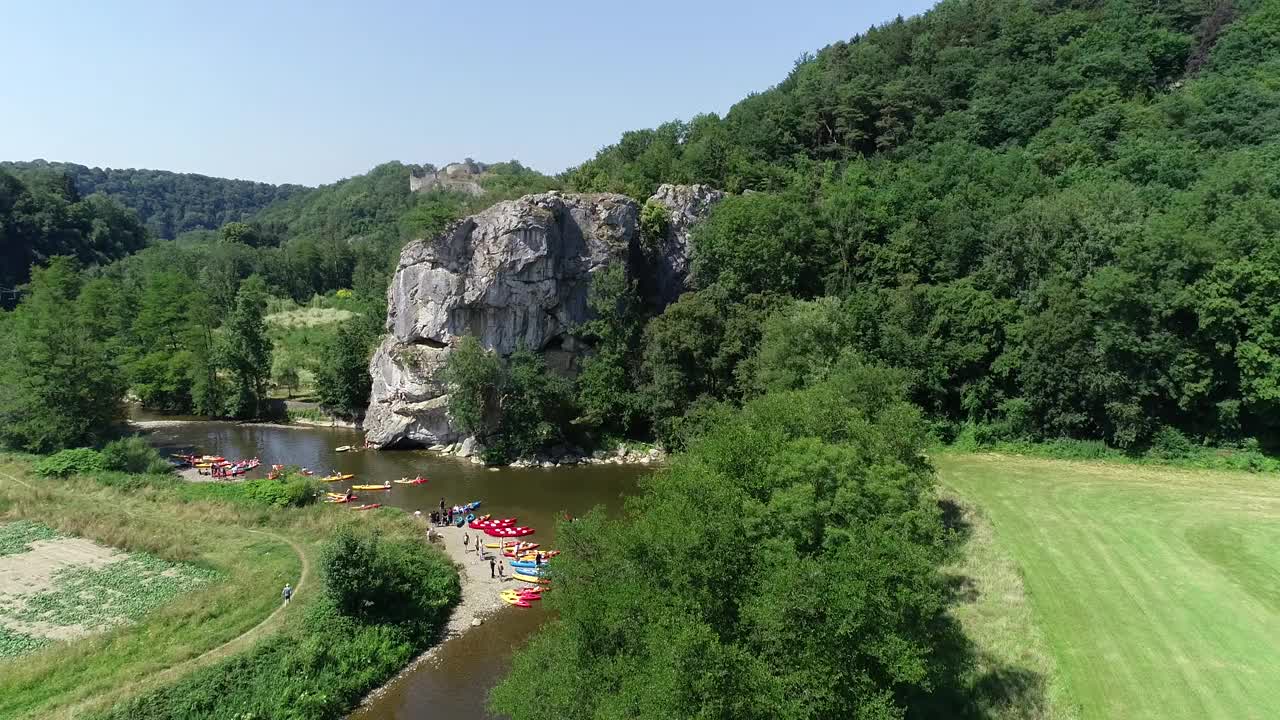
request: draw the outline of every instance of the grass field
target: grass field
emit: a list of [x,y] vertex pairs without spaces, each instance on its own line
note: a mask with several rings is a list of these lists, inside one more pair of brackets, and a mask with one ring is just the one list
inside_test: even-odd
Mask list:
[[1280,718],[1280,565],[1280,479],[1266,475],[1037,459],[1012,456],[944,454],[934,458],[942,482],[991,520],[997,541],[1021,567],[1035,619],[1048,644],[1061,683],[1059,703],[1083,718]]
[[[420,530],[402,513],[336,513],[331,506],[284,510],[191,496],[174,479],[109,488],[90,478],[51,479],[34,476],[28,458],[0,454],[0,523],[38,523],[66,536],[88,539],[105,547],[148,554],[169,563],[183,563],[217,573],[208,583],[130,618],[134,623],[70,642],[59,642],[16,659],[0,660],[0,718],[66,718],[90,716],[114,704],[160,687],[248,648],[256,641],[303,622],[310,604],[319,596],[320,584],[315,571],[322,545],[344,524],[372,525],[389,537],[420,538]],[[294,602],[285,609],[280,602],[280,589],[287,581],[299,588]],[[3,545],[9,553],[21,552],[28,537],[19,536]],[[32,532],[30,538],[39,539],[48,535]]]

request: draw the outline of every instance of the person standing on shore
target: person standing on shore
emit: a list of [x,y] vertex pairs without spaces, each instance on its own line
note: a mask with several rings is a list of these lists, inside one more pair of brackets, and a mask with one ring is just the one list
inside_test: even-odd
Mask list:
[[495,578],[495,560],[493,557],[489,557],[489,562],[491,573],[491,579]]

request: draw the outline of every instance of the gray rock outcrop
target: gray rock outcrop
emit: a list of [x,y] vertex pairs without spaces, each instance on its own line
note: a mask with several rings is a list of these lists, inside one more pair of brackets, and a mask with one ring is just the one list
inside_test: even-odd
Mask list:
[[[501,203],[458,223],[436,238],[414,241],[404,248],[388,292],[387,332],[371,360],[372,394],[364,425],[369,443],[376,446],[452,444],[461,438],[447,418],[447,388],[439,378],[452,348],[463,335],[476,336],[482,346],[506,357],[522,346],[543,353],[550,367],[572,374],[585,348],[571,336],[571,329],[588,318],[587,295],[592,274],[612,264],[623,264],[630,276],[663,290],[663,304],[678,295],[687,274],[690,229],[722,195],[704,186],[664,186],[654,198],[668,207],[672,218],[666,237],[645,242],[640,236],[638,203],[623,195],[543,193]],[[646,258],[645,248],[658,248],[660,257]]]
[[669,212],[669,222],[665,238],[653,239],[650,250],[654,267],[655,295],[657,300],[664,305],[675,301],[683,291],[693,283],[690,265],[692,254],[691,234],[694,226],[709,214],[713,206],[723,199],[725,194],[706,185],[682,185],[662,184],[649,201],[663,205]]

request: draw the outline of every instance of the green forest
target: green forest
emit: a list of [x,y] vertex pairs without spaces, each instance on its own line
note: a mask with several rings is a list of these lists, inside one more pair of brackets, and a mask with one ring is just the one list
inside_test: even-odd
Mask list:
[[259,182],[218,178],[189,173],[178,173],[160,170],[92,168],[77,164],[37,160],[28,162],[0,162],[0,169],[15,174],[31,176],[63,175],[70,179],[79,193],[86,196],[100,193],[135,211],[145,227],[157,238],[171,239],[186,231],[202,229],[216,229],[228,222],[244,220],[271,204],[308,190],[300,185],[275,185]]
[[943,2],[921,17],[893,22],[804,58],[777,87],[745,99],[726,113],[629,133],[566,176],[570,188],[645,196],[661,182],[700,182],[734,191],[695,235],[695,268],[700,287],[644,326],[642,348],[621,363],[635,384],[649,390],[650,423],[667,438],[709,401],[738,401],[775,389],[795,389],[821,380],[845,353],[908,372],[910,398],[927,412],[943,439],[974,432],[978,439],[1097,439],[1122,449],[1194,441],[1274,446],[1280,415],[1280,258],[1278,180],[1280,6],[1273,2],[1121,0],[1078,2]]

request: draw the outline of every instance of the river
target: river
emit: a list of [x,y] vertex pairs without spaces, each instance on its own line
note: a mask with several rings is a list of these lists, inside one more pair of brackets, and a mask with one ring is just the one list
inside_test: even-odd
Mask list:
[[[389,492],[367,493],[384,504],[427,513],[443,498],[450,504],[481,500],[483,509],[497,515],[518,517],[521,524],[536,527],[535,541],[554,547],[554,519],[563,512],[579,514],[601,504],[611,513],[619,512],[624,496],[635,493],[637,482],[648,468],[600,465],[545,469],[491,469],[424,451],[364,451],[337,453],[334,448],[345,445],[360,446],[364,440],[359,430],[279,427],[208,421],[195,421],[152,429],[150,439],[165,451],[192,451],[234,458],[261,457],[264,468],[249,477],[260,477],[272,463],[300,465],[325,475],[332,470],[355,474],[357,483],[375,483],[420,475],[429,478],[428,484],[415,486],[397,485]],[[488,692],[507,671],[512,654],[547,618],[537,603],[531,609],[505,608],[483,625],[447,642],[431,659],[393,683],[377,699],[350,716],[362,720],[413,720],[430,717],[495,718],[484,708]],[[139,416],[135,419],[168,419]]]

